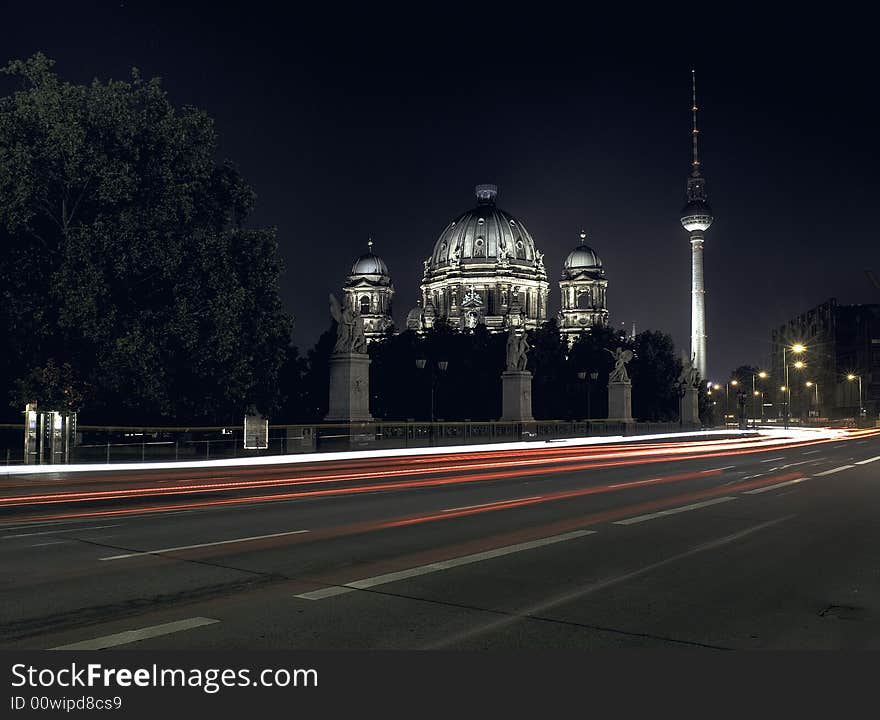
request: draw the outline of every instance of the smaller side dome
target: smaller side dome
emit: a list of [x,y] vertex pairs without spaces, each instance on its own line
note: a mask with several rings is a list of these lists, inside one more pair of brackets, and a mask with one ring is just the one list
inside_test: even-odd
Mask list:
[[597,253],[590,247],[585,244],[586,234],[583,230],[580,234],[581,244],[574,248],[565,259],[563,267],[563,276],[570,277],[584,272],[588,272],[598,277],[604,275],[604,269],[603,264]]
[[387,266],[381,257],[374,254],[372,250],[373,243],[371,239],[368,243],[369,248],[368,252],[358,257],[352,266],[351,271],[351,275],[372,275],[389,276],[389,272]]

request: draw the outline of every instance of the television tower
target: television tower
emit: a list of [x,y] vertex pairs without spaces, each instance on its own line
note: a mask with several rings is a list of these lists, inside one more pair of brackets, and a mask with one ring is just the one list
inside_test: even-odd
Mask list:
[[703,255],[704,233],[712,225],[713,217],[706,190],[705,179],[701,176],[698,149],[698,135],[695,73],[692,69],[692,103],[693,125],[692,132],[693,154],[691,174],[687,181],[686,197],[687,201],[682,211],[680,221],[685,230],[689,233],[692,253],[691,354],[695,358],[694,365],[699,371],[702,381],[707,378],[705,293],[703,271]]

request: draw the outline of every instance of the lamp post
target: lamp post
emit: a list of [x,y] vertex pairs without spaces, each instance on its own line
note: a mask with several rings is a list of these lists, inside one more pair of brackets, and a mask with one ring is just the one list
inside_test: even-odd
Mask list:
[[[761,415],[761,420],[763,423],[763,390],[759,392],[756,385],[756,378],[765,379],[768,377],[768,373],[764,371],[760,371],[757,373],[752,373],[752,392],[753,398],[757,398],[760,394],[761,398],[761,405],[760,409]],[[754,410],[754,399],[753,401],[753,427],[757,427],[757,414]]]
[[816,409],[816,415],[817,419],[820,415],[819,408],[819,400],[818,383],[811,381],[807,381],[804,386],[808,388],[813,388],[814,392],[815,403]]
[[[786,351],[789,350],[788,345],[783,345],[784,384],[782,388],[783,392],[786,392],[785,398],[784,419],[784,425],[786,429],[789,427],[790,405],[791,396],[790,389],[788,367],[788,363],[786,357]],[[806,351],[806,347],[800,343],[796,343],[791,346],[790,351],[794,354],[798,355]]]
[[[434,424],[435,418],[435,398],[436,380],[439,372],[445,372],[448,366],[448,361],[442,360],[430,364],[430,422]],[[420,370],[424,370],[428,365],[428,361],[424,358],[419,358],[415,360],[416,367]]]
[[591,388],[592,382],[595,382],[598,378],[598,372],[595,371],[588,373],[584,370],[578,372],[578,378],[584,382],[585,380],[587,396],[587,421],[591,421]]
[[862,379],[861,375],[849,374],[847,376],[847,380],[850,381],[858,380],[859,394],[859,421],[860,423],[863,413],[862,386]]
[[[731,413],[729,390],[732,385],[735,389],[739,384],[739,380],[735,378],[728,380],[725,384],[725,403],[724,420],[725,426],[727,421],[727,415]],[[715,390],[720,390],[720,385],[715,385],[713,386]]]

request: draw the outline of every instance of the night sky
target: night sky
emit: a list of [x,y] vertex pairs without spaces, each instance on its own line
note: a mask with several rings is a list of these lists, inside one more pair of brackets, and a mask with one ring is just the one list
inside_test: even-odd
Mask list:
[[[863,271],[880,272],[880,247],[875,222],[879,189],[875,43],[858,38],[858,18],[821,18],[814,28],[767,16],[710,18],[703,9],[693,21],[610,19],[513,14],[499,5],[424,8],[414,4],[384,15],[370,7],[354,13],[341,4],[281,14],[274,5],[251,2],[226,10],[205,4],[183,11],[170,4],[119,1],[103,3],[22,3],[2,10],[2,61],[42,51],[56,60],[58,73],[72,81],[126,77],[134,65],[146,76],[162,76],[174,103],[199,105],[215,119],[221,141],[220,155],[234,160],[259,195],[254,225],[276,225],[286,265],[282,295],[295,320],[294,341],[305,352],[328,324],[327,293],[337,290],[371,235],[396,286],[395,319],[400,326],[416,301],[423,260],[450,219],[473,205],[473,185],[489,181],[500,186],[498,205],[522,220],[544,253],[551,284],[551,313],[559,307],[557,278],[582,226],[605,264],[609,282],[608,305],[614,325],[668,331],[681,349],[690,346],[690,247],[679,220],[690,159],[690,69],[697,69],[703,168],[715,217],[705,245],[709,375],[721,380],[739,363],[767,363],[770,328],[834,295],[842,303],[880,302]],[[0,94],[13,89],[4,76]]]

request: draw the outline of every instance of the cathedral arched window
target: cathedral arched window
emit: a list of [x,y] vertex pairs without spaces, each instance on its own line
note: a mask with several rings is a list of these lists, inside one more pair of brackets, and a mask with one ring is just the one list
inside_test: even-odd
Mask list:
[[583,291],[578,295],[577,300],[577,305],[578,309],[588,309],[592,306],[590,291]]
[[370,312],[370,297],[365,295],[360,298],[360,314],[366,314]]

